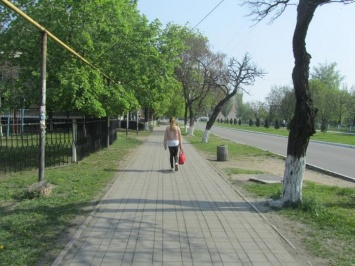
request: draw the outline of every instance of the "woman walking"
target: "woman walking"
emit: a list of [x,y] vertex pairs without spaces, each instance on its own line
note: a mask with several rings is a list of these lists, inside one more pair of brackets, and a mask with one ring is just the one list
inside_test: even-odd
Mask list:
[[182,149],[182,140],[180,128],[176,125],[176,120],[173,116],[171,119],[170,117],[170,125],[166,128],[164,138],[164,145],[165,151],[168,147],[169,148],[170,158],[171,171],[174,171],[174,162],[175,164],[175,171],[178,171],[178,148],[180,147],[181,151]]

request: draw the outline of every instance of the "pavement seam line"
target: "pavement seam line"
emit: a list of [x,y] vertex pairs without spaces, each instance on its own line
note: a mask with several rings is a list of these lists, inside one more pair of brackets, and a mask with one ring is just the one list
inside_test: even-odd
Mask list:
[[[52,266],[59,266],[63,259],[76,241],[80,236],[95,214],[99,209],[99,208],[105,199],[105,195],[110,190],[108,189],[102,197],[100,201],[94,208],[94,209],[88,216],[76,231],[72,238],[70,240],[65,246],[63,250],[60,253],[55,260],[51,265]],[[130,166],[128,165],[132,164],[133,160],[136,156],[138,152],[138,149],[135,149],[130,156],[129,161],[125,167]],[[119,175],[118,175],[113,178],[114,182],[112,183],[115,183],[119,177]],[[148,138],[144,139],[141,145],[148,140],[146,139]]]

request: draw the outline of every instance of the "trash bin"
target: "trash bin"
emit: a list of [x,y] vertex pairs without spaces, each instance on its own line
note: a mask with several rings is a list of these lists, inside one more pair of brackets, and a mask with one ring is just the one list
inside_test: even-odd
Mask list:
[[228,147],[225,145],[219,145],[221,146],[217,146],[217,161],[227,161],[228,159]]

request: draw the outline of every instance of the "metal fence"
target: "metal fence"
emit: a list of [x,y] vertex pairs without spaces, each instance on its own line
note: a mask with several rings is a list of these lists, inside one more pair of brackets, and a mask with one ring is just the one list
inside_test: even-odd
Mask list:
[[[118,119],[88,119],[82,116],[76,116],[68,114],[53,114],[52,112],[46,120],[45,159],[45,163],[46,167],[65,165],[82,159],[86,156],[113,143],[117,138]],[[38,168],[39,164],[39,134],[40,128],[38,114],[38,110],[19,110],[15,112],[0,113],[0,174]]]

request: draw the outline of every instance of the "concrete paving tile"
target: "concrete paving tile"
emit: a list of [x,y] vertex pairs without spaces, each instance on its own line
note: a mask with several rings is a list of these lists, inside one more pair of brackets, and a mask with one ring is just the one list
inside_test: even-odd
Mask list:
[[136,262],[152,262],[153,260],[153,253],[151,249],[139,249],[134,252],[133,260],[133,264],[134,266]]
[[265,262],[252,262],[252,265],[255,266],[277,266],[272,264],[273,263]]
[[180,249],[174,250],[165,250],[164,248],[163,253],[163,262],[181,262],[182,260],[182,255]]
[[213,251],[209,250],[209,255],[210,253],[211,260],[213,263],[218,265],[218,264],[223,262],[223,260],[219,252],[216,250]]
[[152,249],[154,245],[154,239],[148,240],[142,239],[144,240],[138,239],[136,245],[136,249]]
[[72,266],[86,266],[89,265],[85,262],[81,263],[82,262],[73,262],[69,264]]
[[134,255],[134,251],[129,251],[131,252],[125,252],[122,260],[122,264],[132,264],[133,259]]
[[213,263],[212,260],[212,259],[209,253],[207,252],[194,252],[190,253],[192,254],[192,259],[195,264],[195,262],[198,263],[202,263],[200,262],[207,263]]
[[239,254],[233,253],[219,253],[220,258],[223,263],[228,262],[232,262],[241,263],[241,261],[238,255]]
[[285,243],[269,224],[246,202],[230,186],[190,144],[184,142],[185,150],[190,160],[175,173],[169,172],[168,154],[162,147],[163,131],[165,127],[158,127],[137,150],[126,167],[127,171],[118,172],[116,181],[98,205],[91,218],[71,246],[62,252],[61,259],[57,265],[105,265],[132,265],[197,266],[220,265],[227,266],[250,265],[254,266],[279,265],[302,265],[284,248]]
[[153,262],[163,262],[163,251],[159,249],[157,250],[158,249],[154,249],[153,253],[153,257],[152,258]]
[[288,253],[285,253],[281,254],[276,254],[277,259],[282,263],[285,263],[283,264],[288,265],[292,263],[296,263],[297,262],[293,256],[292,258],[292,255]]
[[276,256],[270,251],[264,251],[263,253],[267,258],[270,263],[275,264],[280,263]]
[[123,259],[125,252],[121,252],[115,251],[116,252],[111,251],[107,251],[102,259],[103,260],[93,261],[93,263],[98,263],[98,262],[102,263],[99,265],[106,265],[112,263],[116,263],[116,265],[120,265],[120,264]]
[[97,256],[97,252],[88,252],[82,251],[80,250],[79,252],[75,254],[76,255],[72,258],[72,262],[75,263],[82,263],[87,262],[89,265],[94,258],[96,254]]
[[249,260],[253,262],[251,263],[259,263],[264,262],[262,263],[269,262],[267,257],[261,252],[251,251],[253,252],[247,251],[245,252],[247,253],[249,258],[251,259]]

